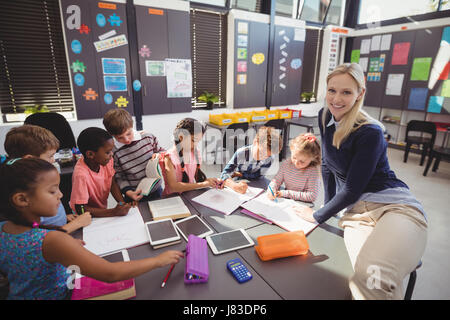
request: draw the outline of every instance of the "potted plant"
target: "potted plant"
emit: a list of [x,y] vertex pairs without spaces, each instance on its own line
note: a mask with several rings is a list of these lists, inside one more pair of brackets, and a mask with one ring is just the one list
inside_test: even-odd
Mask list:
[[212,110],[213,108],[214,103],[215,103],[219,101],[219,97],[212,93],[205,91],[203,94],[198,97],[198,100],[201,101],[206,102],[207,106],[207,108],[205,109]]
[[27,114],[41,113],[45,112],[49,112],[48,107],[44,105],[36,105],[32,106],[25,106],[25,110],[24,113]]
[[314,92],[304,92],[301,94],[302,102],[306,103],[310,103],[310,100],[315,96]]

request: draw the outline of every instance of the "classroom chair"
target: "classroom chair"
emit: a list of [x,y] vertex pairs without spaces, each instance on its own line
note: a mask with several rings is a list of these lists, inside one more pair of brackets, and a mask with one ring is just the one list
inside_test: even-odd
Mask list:
[[24,124],[28,124],[40,126],[49,130],[57,137],[60,143],[60,149],[72,148],[77,146],[75,138],[72,130],[68,122],[63,115],[53,112],[48,112],[44,113],[38,113],[32,114],[25,119]]
[[[412,120],[408,122],[405,136],[405,140],[406,144],[404,156],[404,163],[406,163],[410,149],[413,144],[415,145],[422,146],[422,153],[420,162],[420,166],[422,166],[426,157],[428,150],[431,150],[434,144],[437,132],[435,123],[426,121]],[[416,135],[409,135],[413,132],[420,133],[420,136]],[[428,134],[432,137],[424,137],[423,134]]]
[[440,162],[442,158],[449,159],[450,159],[450,148],[446,145],[445,141],[446,143],[447,133],[443,143],[441,147],[437,147],[433,146],[432,147],[430,151],[429,157],[422,176],[426,176],[433,160],[434,158],[435,160],[432,170],[434,172],[436,172],[439,166]]
[[238,148],[246,145],[252,142],[247,139],[246,133],[249,127],[249,123],[236,123],[228,126],[223,135],[223,146],[221,154],[222,154],[221,169],[222,170],[224,165],[226,165],[233,155]]
[[[266,122],[264,125],[268,127],[273,127],[279,130],[281,134],[282,141],[284,142],[285,126],[285,120],[283,119],[274,119]],[[283,151],[285,147],[287,146],[283,145],[281,151],[280,149],[279,158],[280,163],[283,159]]]
[[410,274],[409,280],[408,281],[407,288],[405,294],[404,300],[411,300],[415,284],[417,276],[417,274],[416,270],[420,268],[422,265],[422,261],[420,261],[416,268]]

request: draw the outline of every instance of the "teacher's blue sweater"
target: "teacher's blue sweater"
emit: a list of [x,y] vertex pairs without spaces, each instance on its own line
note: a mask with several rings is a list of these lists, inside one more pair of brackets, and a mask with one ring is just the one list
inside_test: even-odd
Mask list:
[[322,223],[343,209],[357,202],[363,193],[375,193],[386,189],[399,187],[408,188],[406,184],[396,178],[394,172],[390,169],[387,157],[387,143],[384,138],[382,129],[376,124],[367,124],[352,132],[341,145],[339,151],[332,143],[334,134],[336,129],[336,125],[326,126],[331,119],[331,114],[328,110],[324,129],[322,123],[323,108],[319,113],[319,125],[322,142],[322,174],[324,186],[324,206],[314,213],[314,217],[318,222]]

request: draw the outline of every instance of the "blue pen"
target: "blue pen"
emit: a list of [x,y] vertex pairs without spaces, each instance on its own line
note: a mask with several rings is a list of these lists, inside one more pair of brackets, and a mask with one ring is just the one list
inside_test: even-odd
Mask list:
[[274,201],[277,202],[277,199],[271,187],[270,188],[270,184],[268,187],[274,197]]

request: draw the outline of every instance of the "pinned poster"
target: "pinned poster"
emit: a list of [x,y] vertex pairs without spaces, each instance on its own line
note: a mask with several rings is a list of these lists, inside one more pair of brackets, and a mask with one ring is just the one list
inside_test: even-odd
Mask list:
[[376,57],[374,58],[370,58],[369,68],[369,72],[378,72],[379,70],[380,58]]
[[377,36],[373,36],[371,42],[371,46],[370,50],[373,51],[378,51],[380,50],[381,36],[379,35],[375,35]]
[[395,43],[392,56],[392,60],[391,64],[394,65],[406,65],[408,61],[408,57],[411,43],[409,42],[404,42],[400,43]]
[[427,98],[428,92],[428,88],[411,88],[411,89],[409,97],[408,108],[410,110],[415,110],[424,111],[426,107]]
[[247,72],[247,61],[238,61],[237,64],[237,71],[240,72]]
[[443,83],[441,94],[441,96],[445,97],[450,98],[450,80],[445,80]]
[[181,98],[192,97],[192,74],[191,59],[165,59],[165,66],[167,89],[167,98]]
[[430,57],[425,57],[421,58],[416,58],[414,59],[411,73],[411,77],[410,80],[415,81],[427,81],[429,76],[431,65],[432,58]]
[[126,74],[126,68],[125,59],[123,58],[102,58],[102,65],[103,73],[106,74]]
[[241,34],[248,34],[248,23],[244,22],[238,22],[238,33]]
[[352,50],[351,55],[351,62],[354,63],[358,63],[360,59],[360,50]]
[[361,43],[360,54],[366,54],[370,53],[370,49],[371,39],[363,39]]
[[240,59],[247,59],[247,48],[238,48],[237,51],[237,58]]
[[243,47],[247,47],[248,43],[248,36],[246,35],[238,35],[238,46]]
[[362,57],[359,59],[359,63],[362,68],[364,72],[367,72],[368,62],[368,58],[366,57]]
[[386,95],[391,95],[400,96],[401,94],[402,87],[404,78],[404,74],[389,74],[386,86]]
[[428,112],[435,113],[441,113],[442,108],[444,101],[444,97],[438,96],[431,96],[429,100],[427,113]]
[[123,91],[127,91],[127,80],[126,76],[104,76],[104,87],[106,92]]
[[295,28],[294,35],[294,41],[305,41],[306,34],[306,30],[302,28]]
[[380,50],[383,51],[390,50],[390,46],[392,37],[392,34],[386,34],[388,35],[383,35],[381,38]]
[[127,45],[128,43],[125,35],[119,35],[114,37],[103,40],[98,41],[93,43],[97,52],[100,52],[114,48],[124,45]]
[[166,75],[165,68],[165,62],[163,61],[153,61],[147,60],[145,61],[146,69],[146,75],[149,76],[164,76]]
[[238,74],[237,77],[237,84],[244,85],[247,83],[247,75],[245,74]]

